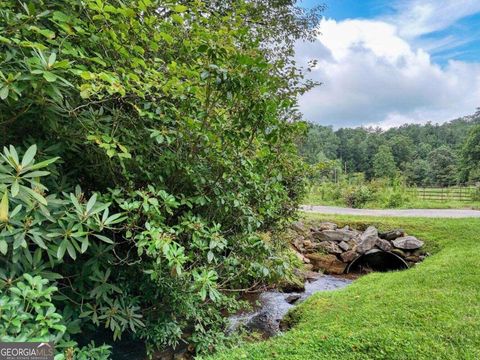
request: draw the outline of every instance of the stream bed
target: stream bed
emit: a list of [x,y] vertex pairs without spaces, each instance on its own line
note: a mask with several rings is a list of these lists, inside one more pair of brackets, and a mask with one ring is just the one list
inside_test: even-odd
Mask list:
[[[317,278],[305,281],[305,292],[281,292],[272,290],[250,295],[248,300],[252,305],[253,310],[228,317],[230,324],[226,332],[231,333],[242,326],[248,331],[254,331],[261,334],[265,338],[271,337],[281,332],[280,325],[281,321],[289,310],[315,293],[343,288],[352,282],[351,280],[328,275],[323,275],[317,274]],[[145,346],[142,341],[126,340],[115,342],[112,351],[112,359],[119,360],[142,360],[146,359],[146,351]],[[162,352],[155,353],[153,358],[156,360],[169,360],[177,358],[181,355],[185,358],[191,358],[191,354],[188,354],[185,344],[181,343],[179,348],[175,349],[168,349]],[[101,337],[97,336],[95,340],[101,344]]]
[[228,330],[230,333],[242,326],[249,331],[255,331],[261,333],[265,338],[273,336],[277,334],[281,331],[280,326],[281,321],[290,309],[308,298],[315,293],[325,291],[340,289],[350,284],[352,280],[326,275],[314,280],[305,282],[305,292],[292,292],[288,293],[276,291],[268,291],[260,293],[254,299],[249,299],[253,304],[258,303],[251,312],[243,313],[229,317],[230,323]]

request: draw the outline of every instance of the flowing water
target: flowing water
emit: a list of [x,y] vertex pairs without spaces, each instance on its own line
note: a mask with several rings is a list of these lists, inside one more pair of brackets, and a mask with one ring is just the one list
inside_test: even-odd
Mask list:
[[[229,317],[230,325],[227,331],[231,333],[243,325],[247,330],[260,332],[265,337],[273,336],[280,332],[280,322],[289,310],[297,304],[306,299],[316,292],[333,290],[342,288],[351,283],[351,280],[325,275],[315,280],[305,282],[305,292],[298,292],[284,293],[276,291],[267,291],[259,294],[249,299],[255,309],[250,312],[244,313]],[[146,359],[146,352],[143,342],[130,340],[125,340],[115,343],[112,350],[112,359],[119,360],[142,360]],[[157,359],[173,359],[175,354],[182,351],[182,349],[165,351],[163,354],[157,353],[154,358]],[[97,336],[96,343],[102,343],[101,336]]]
[[280,322],[289,310],[297,304],[317,292],[339,289],[344,287],[351,283],[351,280],[325,275],[313,281],[305,283],[305,291],[298,293],[284,293],[276,291],[267,291],[262,293],[255,299],[260,305],[250,312],[232,316],[228,319],[231,321],[227,332],[233,332],[241,326],[244,326],[247,330],[260,332],[265,337],[270,337],[280,332]]

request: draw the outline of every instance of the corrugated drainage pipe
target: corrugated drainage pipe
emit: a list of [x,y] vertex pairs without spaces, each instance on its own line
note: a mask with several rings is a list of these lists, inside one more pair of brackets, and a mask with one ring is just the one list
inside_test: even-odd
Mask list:
[[405,260],[396,254],[389,252],[383,251],[378,249],[374,249],[358,257],[351,262],[346,268],[345,273],[353,272],[361,270],[363,268],[369,269],[375,271],[383,272],[395,270],[399,270],[408,269],[409,267]]

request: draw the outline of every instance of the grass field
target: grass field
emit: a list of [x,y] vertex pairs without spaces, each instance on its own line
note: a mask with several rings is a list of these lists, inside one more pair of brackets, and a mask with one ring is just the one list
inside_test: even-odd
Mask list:
[[434,254],[414,268],[399,272],[370,274],[359,279],[347,288],[338,291],[319,293],[297,307],[290,315],[290,319],[296,319],[296,325],[283,335],[262,342],[247,344],[218,354],[211,359],[399,359],[457,359],[468,360],[480,359],[480,221],[472,219],[446,219],[378,218],[312,215],[306,215],[309,220],[326,220],[351,224],[367,223],[376,225],[383,229],[400,227],[426,241],[426,246]]

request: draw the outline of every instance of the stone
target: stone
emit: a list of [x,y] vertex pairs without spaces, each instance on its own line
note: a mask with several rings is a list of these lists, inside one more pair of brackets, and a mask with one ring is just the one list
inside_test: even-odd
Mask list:
[[405,236],[405,232],[401,229],[397,229],[395,230],[394,230],[382,233],[379,233],[379,237],[385,240],[387,240],[391,241],[397,239],[397,238]]
[[301,295],[299,294],[292,294],[287,296],[286,295],[285,301],[290,304],[292,304],[299,300],[301,297]]
[[283,292],[289,293],[294,292],[304,292],[305,290],[305,286],[303,276],[302,278],[295,276],[294,276],[289,279],[283,279],[281,283],[279,285],[279,289]]
[[323,222],[319,224],[317,229],[320,231],[329,230],[336,230],[338,228],[336,224],[331,222]]
[[340,257],[341,258],[343,262],[348,263],[352,261],[356,258],[358,257],[358,255],[355,251],[351,250],[349,251],[347,251],[341,254]]
[[343,241],[338,244],[338,247],[344,251],[348,251],[350,249],[350,245],[346,242]]
[[377,238],[375,246],[384,251],[391,251],[392,247],[392,245],[389,241],[379,238]]
[[303,222],[299,221],[292,223],[291,228],[296,231],[301,233],[305,233],[307,230],[304,225]]
[[338,245],[334,242],[330,241],[323,241],[318,244],[318,249],[321,250],[325,251],[326,253],[335,254],[340,254],[343,252],[342,251]]
[[303,247],[306,249],[311,249],[313,246],[312,241],[307,239],[308,240],[304,240],[303,243]]
[[399,249],[406,250],[415,250],[420,248],[424,245],[423,241],[419,240],[415,237],[411,236],[405,236],[396,239],[392,241],[393,246]]
[[348,241],[352,239],[356,234],[355,232],[349,230],[345,230],[339,229],[341,230],[326,230],[319,232],[313,234],[314,237],[320,241],[336,241],[334,242]]
[[304,250],[303,244],[305,240],[306,239],[302,236],[298,236],[294,238],[292,242],[293,245],[298,251],[303,252]]
[[357,241],[357,252],[361,254],[366,253],[366,252],[374,247],[377,241],[378,237],[378,231],[375,227],[371,226],[370,226],[362,233]]
[[305,269],[305,271],[303,271],[304,277],[307,281],[312,281],[317,280],[324,275],[318,272],[312,271],[307,270],[309,269]]
[[420,256],[412,255],[408,256],[404,259],[407,261],[415,263],[420,262],[422,260]]
[[[310,272],[314,273],[313,269],[313,265],[310,263],[305,263],[307,264],[304,264],[303,268],[310,273]],[[309,261],[310,262],[310,259],[306,259]]]
[[337,259],[336,255],[328,254],[321,254],[315,253],[317,254],[307,254],[307,256],[311,261],[313,265],[314,270],[319,270],[321,269],[330,274],[343,274],[347,265],[341,261]]

